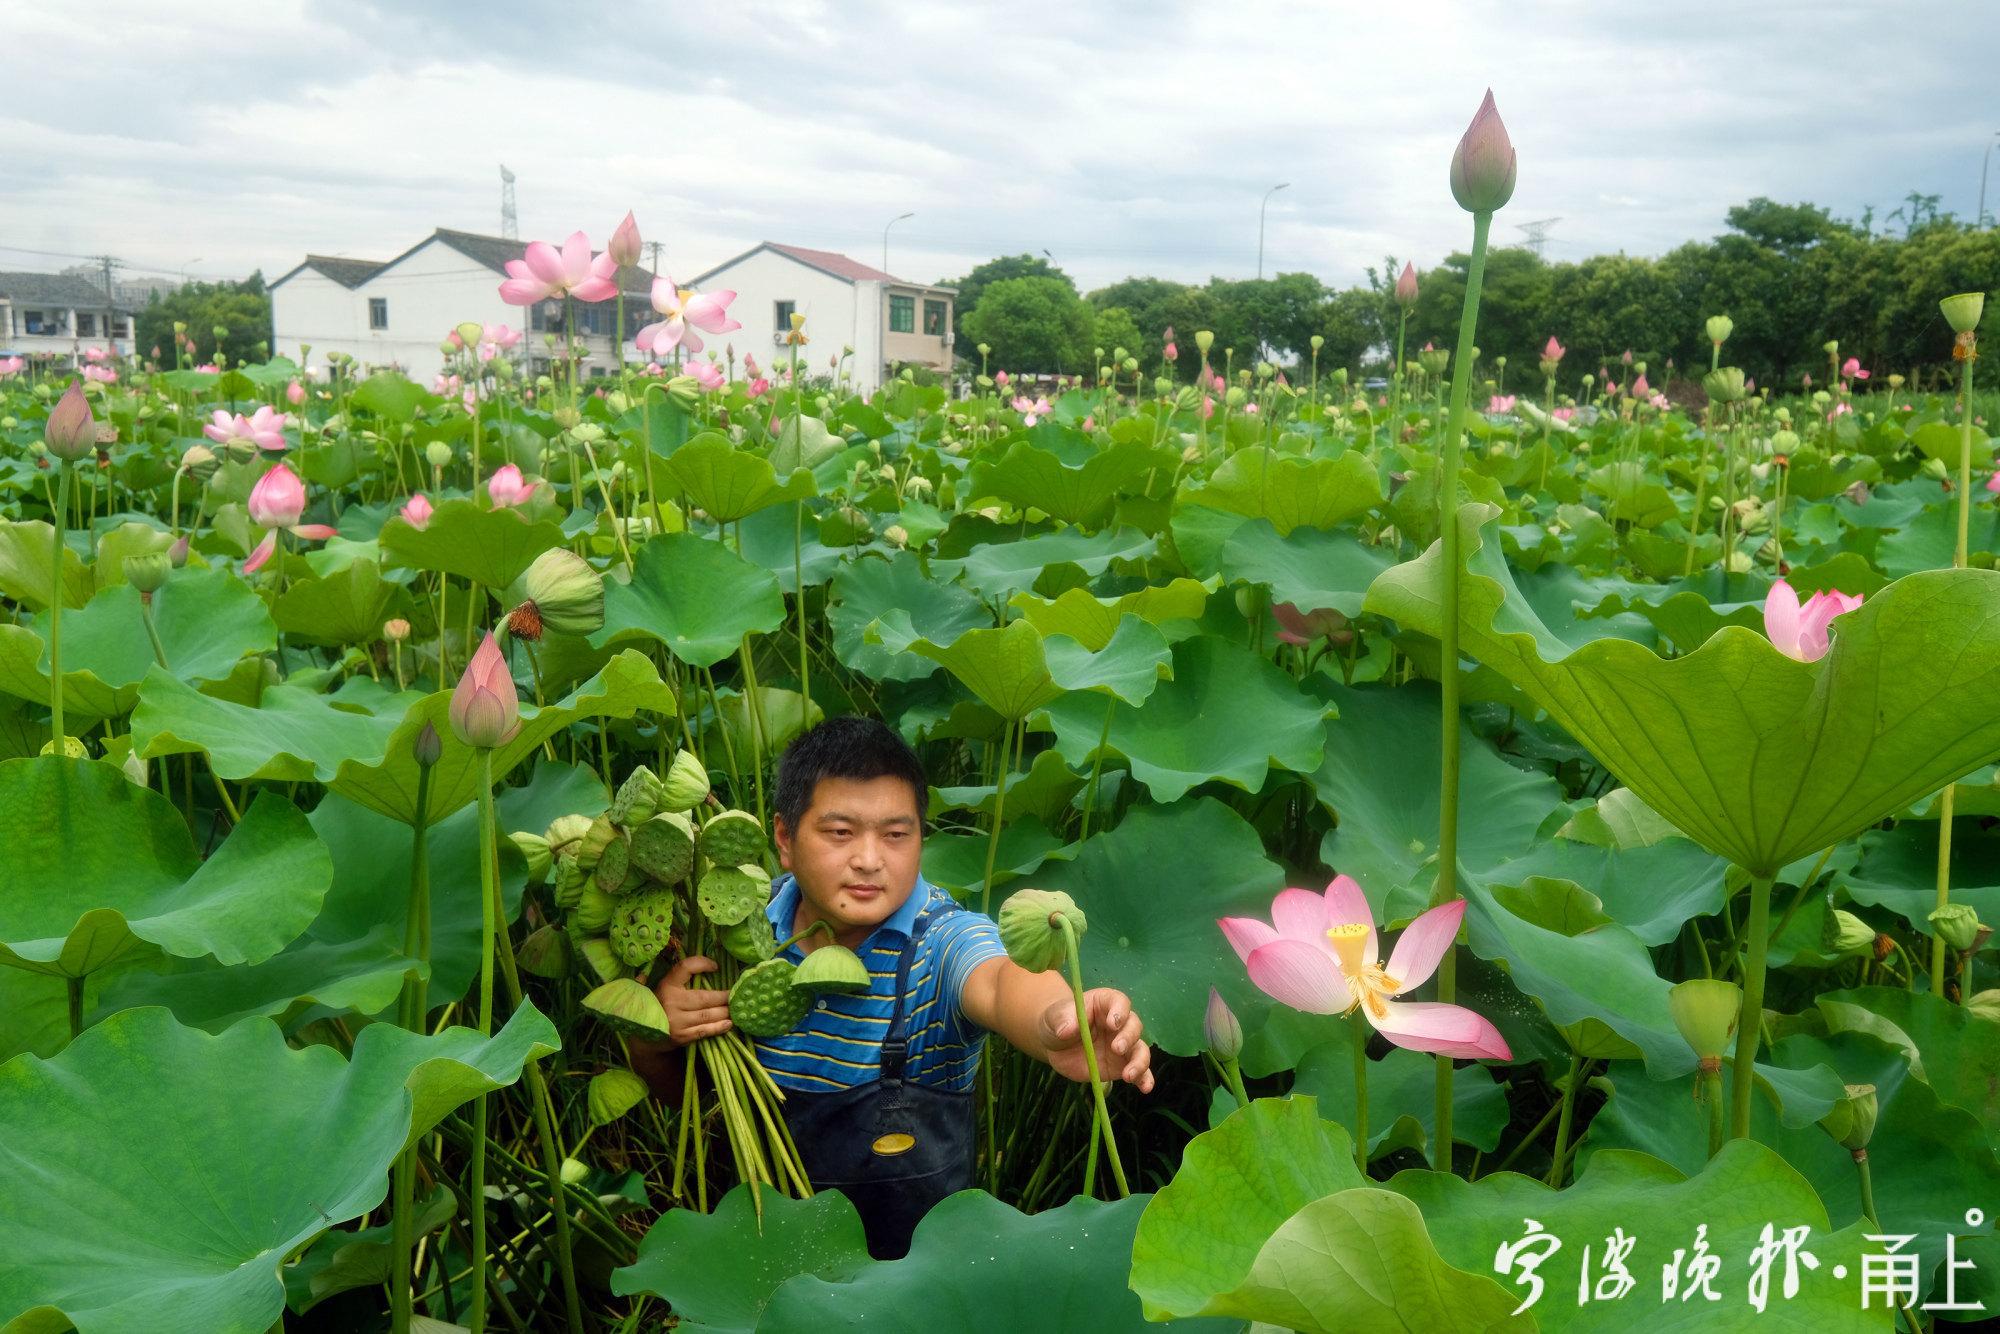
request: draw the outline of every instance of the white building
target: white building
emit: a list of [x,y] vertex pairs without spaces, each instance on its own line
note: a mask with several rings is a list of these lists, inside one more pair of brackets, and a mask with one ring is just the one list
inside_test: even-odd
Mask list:
[[[526,332],[514,354],[532,371],[546,370],[551,354],[543,333],[561,333],[565,304],[559,299],[524,308],[503,301],[498,292],[506,261],[523,257],[526,242],[439,228],[410,249],[386,261],[312,255],[270,284],[274,353],[298,358],[308,346],[313,366],[323,366],[326,352],[342,352],[368,368],[392,368],[425,383],[444,369],[444,341],[459,323],[505,324]],[[589,348],[586,375],[605,375],[615,369],[615,307],[608,302],[575,304],[578,336]],[[626,300],[626,359],[642,362],[647,358],[629,343],[639,327],[658,318],[650,306],[651,274],[630,266],[620,273]]]
[[0,272],[0,355],[41,359],[70,368],[80,366],[85,349],[99,346],[113,352],[130,352],[134,334],[134,310],[128,302],[107,299],[102,287],[78,275]]
[[789,359],[785,339],[793,312],[804,314],[809,345],[801,357],[801,366],[822,375],[843,345],[854,348],[849,366],[856,389],[870,393],[904,365],[918,365],[948,374],[952,365],[954,289],[906,281],[837,253],[766,242],[686,282],[696,290],[732,289],[738,294],[729,311],[744,329],[728,336],[738,348],[756,351],[760,361]]

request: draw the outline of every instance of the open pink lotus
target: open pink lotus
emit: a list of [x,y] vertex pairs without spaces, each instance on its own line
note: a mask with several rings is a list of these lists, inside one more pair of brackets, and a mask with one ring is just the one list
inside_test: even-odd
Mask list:
[[529,306],[546,299],[568,295],[585,302],[598,302],[616,294],[616,264],[608,253],[593,257],[587,235],[579,229],[564,242],[560,250],[544,241],[529,242],[522,259],[505,261],[505,270],[510,277],[499,286],[499,296],[509,304]]
[[1405,928],[1385,966],[1378,962],[1378,940],[1371,909],[1359,885],[1350,876],[1338,875],[1321,895],[1299,888],[1284,888],[1272,902],[1272,922],[1236,917],[1219,919],[1220,927],[1245,964],[1253,985],[1284,1004],[1307,1013],[1348,1014],[1358,1007],[1374,1029],[1397,1046],[1459,1058],[1511,1060],[1511,1049],[1492,1023],[1465,1007],[1441,1002],[1416,1002],[1397,999],[1428,980],[1454,939],[1466,908],[1462,899],[1426,911]]
[[1046,396],[1031,399],[1024,395],[1014,397],[1010,405],[1013,410],[1022,414],[1026,426],[1032,428],[1040,418],[1050,414],[1051,408]]
[[1829,627],[1831,619],[1862,606],[1863,595],[1847,595],[1836,590],[1824,590],[1814,593],[1802,606],[1796,592],[1781,578],[1771,588],[1764,606],[1765,627],[1772,644],[1781,652],[1800,661],[1815,661],[1824,656],[1830,648]]
[[670,277],[654,279],[651,292],[652,306],[666,319],[642,328],[634,338],[636,347],[662,358],[678,346],[691,354],[703,351],[704,343],[697,330],[715,335],[742,329],[741,323],[729,317],[727,308],[737,295],[732,289],[700,294],[677,286]]
[[487,481],[489,499],[495,507],[510,508],[521,504],[528,500],[538,483],[526,481],[518,466],[510,463],[498,468]]
[[306,495],[301,479],[281,462],[269,470],[253,487],[246,504],[252,521],[269,530],[243,566],[246,574],[258,572],[275,552],[278,532],[283,529],[303,539],[322,540],[335,536],[337,530],[324,524],[304,524],[300,522],[306,503]]

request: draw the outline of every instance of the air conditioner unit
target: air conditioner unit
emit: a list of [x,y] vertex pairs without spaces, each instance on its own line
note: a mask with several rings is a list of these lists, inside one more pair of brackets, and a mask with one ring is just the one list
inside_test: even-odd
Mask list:
[[783,346],[787,344],[787,340],[789,335],[788,331],[774,331],[773,338],[774,345]]

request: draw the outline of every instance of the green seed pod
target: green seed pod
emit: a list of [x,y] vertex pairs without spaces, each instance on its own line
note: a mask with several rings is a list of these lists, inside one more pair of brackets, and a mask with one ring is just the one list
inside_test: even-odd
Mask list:
[[615,1032],[627,1036],[656,1041],[669,1037],[668,1018],[655,993],[640,982],[627,978],[604,983],[584,997],[584,1006]]
[[526,832],[513,832],[506,837],[522,855],[527,864],[527,884],[541,884],[550,874],[553,862],[549,843],[542,835]]
[[1719,402],[1737,402],[1745,397],[1745,375],[1740,367],[1721,367],[1704,375],[1702,384],[1710,399]]
[[660,809],[676,813],[684,813],[695,808],[705,800],[710,790],[709,776],[704,768],[691,752],[683,750],[675,755],[664,782]]
[[733,957],[745,963],[761,963],[774,957],[777,945],[775,934],[766,915],[757,912],[742,922],[723,929],[718,936],[719,943]]
[[558,817],[547,828],[544,836],[554,854],[575,853],[578,845],[592,827],[594,817],[578,814],[570,814]]
[[170,557],[165,551],[136,556],[126,556],[123,561],[123,568],[127,581],[143,594],[150,594],[158,590],[166,581],[173,567]]
[[1859,1154],[1867,1148],[1875,1128],[1879,1111],[1879,1106],[1876,1087],[1871,1084],[1851,1084],[1845,1086],[1845,1094],[1818,1123],[1833,1138],[1852,1153]]
[[729,991],[729,1017],[736,1028],[753,1037],[771,1038],[790,1031],[810,1012],[813,1002],[811,993],[792,986],[797,967],[788,960],[773,958],[758,964],[746,971]]
[[851,950],[837,944],[820,945],[805,956],[792,977],[792,986],[809,992],[853,995],[866,994],[873,983],[864,962]]
[[673,932],[675,899],[672,890],[662,889],[628,895],[619,901],[609,928],[609,938],[614,949],[623,961],[635,968],[645,967],[670,944]]
[[1857,957],[1871,952],[1876,936],[1874,929],[1856,915],[1843,909],[1834,909],[1827,914],[1823,922],[1821,949],[1823,953],[1836,957]]
[[604,847],[619,834],[617,828],[606,816],[600,815],[593,820],[589,828],[577,843],[575,853],[579,866],[588,871],[594,870]]
[[1984,292],[1968,292],[1954,295],[1940,300],[1940,308],[1949,325],[1958,333],[1962,334],[1976,331],[1982,315],[1985,296]]
[[605,931],[610,925],[619,901],[593,884],[587,884],[579,893],[577,901],[570,915],[570,920],[584,930],[593,934]]
[[574,956],[579,962],[579,970],[599,984],[631,976],[633,970],[620,959],[605,936],[584,934],[572,925],[566,932]]
[[644,1101],[648,1094],[648,1086],[639,1075],[627,1068],[615,1067],[593,1076],[588,1085],[587,1102],[590,1119],[594,1125],[605,1125],[617,1120]]
[[646,765],[639,765],[627,778],[619,788],[606,813],[613,822],[629,828],[650,819],[660,808],[664,784]]
[[565,911],[574,909],[584,886],[590,882],[591,876],[577,865],[575,857],[566,853],[556,858],[553,879],[553,891],[556,905]]
[[1080,938],[1087,926],[1085,915],[1065,892],[1027,889],[1012,894],[1002,905],[997,916],[1001,938],[1009,956],[1017,965],[1032,972],[1043,972],[1059,966],[1067,956],[1064,936],[1057,923],[1065,917]]
[[1695,979],[1677,984],[1668,993],[1669,1010],[1676,1027],[1695,1054],[1704,1060],[1721,1058],[1726,1052],[1729,1038],[1735,1028],[1742,1001],[1741,987],[1734,983],[1710,979]]
[[713,866],[700,878],[696,893],[697,902],[702,912],[713,925],[725,927],[735,925],[761,913],[770,899],[770,876],[761,868],[753,864],[737,867]]
[[738,810],[728,810],[717,813],[702,824],[699,841],[701,854],[712,864],[726,866],[764,863],[766,842],[764,829],[754,815]]
[[547,632],[576,636],[591,635],[604,624],[604,591],[602,575],[582,557],[565,547],[556,547],[543,552],[508,588],[504,602],[510,609],[505,619],[509,632],[534,641]]
[[1935,934],[1954,950],[1962,953],[1973,948],[1980,929],[1977,911],[1970,906],[1962,903],[1950,903],[1931,912],[1926,916]]
[[1733,321],[1725,314],[1708,317],[1705,326],[1707,335],[1712,344],[1719,346],[1728,339],[1733,331]]
[[692,867],[695,842],[693,827],[685,816],[663,812],[652,817],[632,830],[631,853],[633,862],[653,879],[668,884],[677,883],[686,877]]
[[621,895],[641,887],[646,878],[633,867],[629,839],[621,830],[603,846],[594,874],[596,885],[607,893]]

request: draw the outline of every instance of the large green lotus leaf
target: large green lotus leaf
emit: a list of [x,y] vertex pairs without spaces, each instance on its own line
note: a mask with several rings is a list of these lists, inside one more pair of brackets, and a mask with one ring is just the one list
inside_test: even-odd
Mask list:
[[[52,1057],[70,1040],[67,983],[63,978],[13,967],[0,967],[0,1064],[23,1052]],[[100,999],[112,980],[126,976],[145,964],[162,962],[130,956],[84,978],[83,1000],[86,1017],[96,1012]]]
[[[1775,1044],[1772,1061],[1796,1069],[1830,1065],[1845,1082],[1874,1084],[1880,1115],[1868,1151],[1875,1206],[1885,1234],[1917,1234],[1907,1249],[1920,1254],[1925,1291],[1935,1291],[1947,1232],[1958,1235],[1957,1257],[1975,1261],[1976,1271],[1959,1273],[1958,1298],[2000,1308],[2000,1239],[1993,1231],[1991,1201],[2000,1195],[2000,1163],[1976,1118],[1969,1111],[1941,1103],[1931,1085],[1910,1075],[1901,1050],[1867,1033],[1849,1032],[1826,1038],[1794,1035]],[[1600,1153],[1630,1148],[1660,1157],[1682,1172],[1698,1173],[1706,1156],[1706,1115],[1693,1100],[1692,1078],[1653,1083],[1631,1067],[1613,1064],[1608,1075],[1612,1096],[1591,1121],[1583,1170]],[[1833,1223],[1862,1232],[1858,1177],[1852,1156],[1818,1126],[1785,1127],[1762,1100],[1752,1100],[1752,1140],[1774,1150],[1811,1185]],[[1967,1227],[1965,1212],[1976,1207],[1987,1216],[1983,1227]],[[1690,1204],[1708,1221],[1706,1200]],[[1858,1307],[1858,1295],[1848,1294],[1849,1309]]]
[[1224,461],[1204,486],[1183,489],[1180,501],[1254,519],[1267,519],[1281,538],[1298,528],[1331,529],[1381,503],[1384,499],[1375,463],[1362,451],[1351,451],[1332,458],[1305,458],[1277,455],[1262,446],[1239,450]]
[[381,636],[383,625],[403,598],[401,586],[382,577],[380,568],[374,561],[358,560],[320,578],[293,582],[276,602],[275,615],[279,627],[296,641],[315,644],[346,645],[369,643]]
[[1172,647],[1172,681],[1162,682],[1141,707],[1121,701],[1112,707],[1108,739],[1105,732],[1105,703],[1094,696],[1073,694],[1047,703],[1059,750],[1073,766],[1086,766],[1104,737],[1111,752],[1127,759],[1134,779],[1145,784],[1155,801],[1173,802],[1201,783],[1219,779],[1253,793],[1263,788],[1272,764],[1299,773],[1312,773],[1322,762],[1325,732],[1321,724],[1330,707],[1300,693],[1295,682],[1266,659],[1234,644],[1206,636],[1181,641]]
[[100,589],[113,584],[126,582],[125,558],[166,552],[174,542],[173,534],[151,523],[125,522],[105,532],[97,539],[96,550],[92,565],[92,574],[95,588]]
[[[51,604],[53,528],[46,520],[0,522],[0,595],[34,609],[45,609]],[[83,607],[94,589],[92,574],[76,551],[65,546],[62,561],[65,607]]]
[[[1885,534],[1875,550],[1876,562],[1893,578],[1919,571],[1949,568],[1953,563],[1957,537],[1957,520],[1955,503],[1930,507],[1893,531]],[[1976,493],[1968,517],[1968,548],[1972,551],[1993,551],[2000,543],[2000,512],[1993,505],[1978,503],[1984,498]]]
[[390,421],[405,422],[412,420],[419,406],[441,401],[405,376],[394,371],[384,371],[371,376],[353,389],[350,399],[355,406]]
[[789,474],[802,468],[812,470],[842,451],[845,446],[845,440],[831,433],[822,419],[802,414],[784,418],[768,455],[774,471]]
[[1257,832],[1232,810],[1211,798],[1197,798],[1168,807],[1135,807],[1117,827],[1083,842],[1073,860],[1043,866],[1035,887],[1068,892],[1089,917],[1083,955],[1087,986],[1113,986],[1126,992],[1145,1021],[1148,1039],[1171,1054],[1194,1055],[1204,1050],[1203,1021],[1209,986],[1216,985],[1249,1032],[1257,1029],[1275,1004],[1250,985],[1241,963],[1216,925],[1219,916],[1244,915],[1268,919],[1272,899],[1284,883],[1282,869],[1266,858]]
[[[1785,657],[1754,631],[1725,626],[1696,652],[1670,660],[1628,640],[1603,639],[1576,648],[1554,635],[1523,602],[1495,542],[1482,541],[1480,525],[1497,511],[1472,503],[1459,516],[1469,563],[1463,585],[1462,648],[1528,693],[1647,803],[1700,843],[1750,870],[1773,874],[1787,863],[1840,841],[1985,762],[2000,750],[2000,715],[1983,706],[2000,686],[2000,572],[1968,569],[1911,574],[1839,620],[1830,654],[1810,665]],[[1388,571],[1371,589],[1365,607],[1434,637],[1440,628],[1441,557],[1435,545],[1420,559]]]
[[842,566],[832,581],[826,618],[833,631],[834,655],[848,667],[876,681],[914,681],[937,671],[937,660],[866,641],[864,634],[871,622],[898,610],[906,612],[915,634],[935,644],[950,644],[967,631],[992,625],[992,615],[976,597],[957,584],[943,583],[928,575],[916,555],[904,550],[887,559],[864,557]]
[[785,606],[775,578],[713,540],[679,532],[651,538],[639,550],[630,582],[606,581],[605,625],[588,639],[594,648],[637,638],[659,642],[683,662],[706,668],[737,652],[746,634],[774,632],[784,624]]
[[871,624],[866,634],[892,652],[917,654],[940,663],[986,705],[1005,718],[1021,719],[1067,695],[1080,700],[1102,720],[1103,698],[1111,697],[1134,706],[1152,696],[1168,666],[1170,651],[1158,629],[1137,615],[1126,615],[1102,651],[1094,653],[1067,636],[1046,637],[1024,618],[1001,627],[966,630],[948,644],[934,643],[917,632],[907,611],[895,608]]
[[[1382,1060],[1370,1060],[1367,1079],[1371,1158],[1402,1146],[1427,1155],[1435,1124],[1436,1058],[1393,1046]],[[1292,1092],[1315,1096],[1322,1115],[1352,1128],[1356,1109],[1352,1046],[1358,1034],[1352,1020],[1338,1027],[1338,1035],[1307,1050],[1298,1061]],[[1453,1128],[1455,1140],[1492,1153],[1511,1117],[1505,1092],[1487,1065],[1475,1064],[1457,1070],[1453,1088]]]
[[[829,547],[818,538],[818,521],[809,507],[801,503],[769,507],[737,522],[731,535],[741,555],[753,565],[769,571],[777,579],[781,592],[794,595],[800,579],[808,588],[824,584],[849,562],[846,548]],[[794,523],[803,507],[803,522]]]
[[[1536,1270],[1546,1289],[1528,1312],[1547,1332],[1640,1329],[1668,1334],[1734,1328],[1825,1334],[1891,1329],[1890,1313],[1878,1298],[1871,1312],[1860,1309],[1861,1254],[1876,1248],[1864,1239],[1865,1225],[1830,1232],[1827,1211],[1810,1183],[1777,1154],[1754,1140],[1733,1140],[1712,1162],[1698,1163],[1693,1176],[1647,1153],[1605,1150],[1590,1155],[1575,1183],[1559,1192],[1517,1172],[1494,1173],[1473,1182],[1445,1173],[1406,1169],[1387,1185],[1419,1206],[1439,1252],[1454,1265],[1494,1274],[1498,1249],[1525,1237],[1530,1219],[1562,1243]],[[1785,1267],[1781,1259],[1771,1270],[1767,1308],[1759,1314],[1749,1303],[1750,1259],[1766,1226],[1812,1228],[1803,1248],[1819,1261],[1817,1270],[1800,1263],[1797,1295],[1784,1297]],[[1708,1250],[1722,1264],[1713,1285],[1718,1301],[1661,1300],[1661,1269],[1694,1244],[1697,1225],[1705,1225]],[[1634,1242],[1625,1263],[1637,1285],[1621,1300],[1596,1298],[1608,1240],[1620,1229]],[[1515,1268],[1505,1271],[1510,1309],[1532,1293]],[[1592,1301],[1577,1301],[1587,1247]],[[1695,1125],[1700,1111],[1683,1090],[1679,1114]]]
[[1151,1320],[1227,1312],[1227,1296],[1245,1281],[1266,1243],[1290,1217],[1314,1201],[1367,1183],[1356,1168],[1352,1140],[1339,1124],[1322,1118],[1312,1097],[1259,1098],[1188,1143],[1174,1178],[1151,1199],[1140,1220],[1131,1249],[1130,1283]]
[[1025,439],[1016,439],[1000,458],[983,457],[972,464],[965,494],[974,503],[990,497],[1010,503],[1020,510],[1035,508],[1066,524],[1083,525],[1106,514],[1110,500],[1159,462],[1157,454],[1142,441],[1131,440],[1102,449],[1079,436],[1051,451]]
[[[1026,771],[1012,770],[1005,778],[1007,827],[1011,830],[1015,816],[1033,816],[1051,824],[1060,820],[1088,779],[1071,768],[1056,750],[1041,750],[1031,760]],[[928,814],[933,820],[945,811],[968,810],[987,816],[994,812],[1000,783],[932,788]],[[1105,783],[1100,773],[1100,788]]]
[[1374,579],[1394,563],[1393,551],[1364,543],[1350,532],[1301,527],[1281,536],[1266,518],[1245,522],[1230,535],[1220,552],[1220,569],[1225,580],[1267,585],[1274,603],[1289,603],[1305,611],[1332,608],[1352,618],[1360,614],[1364,594]]
[[1821,994],[1816,1001],[1832,1032],[1857,1031],[1869,1033],[1900,1049],[1909,1063],[1912,1075],[1929,1083],[1942,1102],[1968,1111],[1982,1122],[1990,1142],[2000,1150],[2000,1028],[1974,1011],[1928,992],[1878,986]]
[[[166,1004],[182,1022],[216,1031],[249,1015],[269,1015],[287,1023],[315,1011],[380,1014],[393,1004],[415,963],[404,953],[412,838],[411,827],[333,793],[321,801],[308,818],[332,857],[332,884],[317,916],[299,939],[263,963],[224,967],[205,961],[175,962],[159,970],[121,974],[105,991],[107,1007]],[[428,997],[439,1006],[465,995],[477,973],[480,924],[477,806],[467,805],[430,827],[427,841],[432,891],[432,953]],[[544,761],[522,787],[503,787],[495,796],[501,830],[539,832],[559,815],[600,811],[608,797],[595,773],[561,762]],[[511,844],[501,841],[499,888],[510,919],[517,913],[527,868]]]
[[[1890,829],[1866,831],[1858,841],[1861,851],[1859,864],[1850,872],[1835,879],[1840,889],[1855,903],[1886,908],[1902,916],[1917,931],[1929,933],[1928,914],[1936,908],[1937,834],[1935,823],[1903,822]],[[1982,923],[2000,923],[2000,841],[1980,836],[1978,819],[1955,819],[1949,879],[1951,901],[1973,907]]]
[[1067,529],[1015,541],[982,543],[961,559],[933,559],[929,566],[939,579],[958,579],[986,598],[1005,598],[1032,587],[1048,566],[1067,563],[1076,565],[1092,578],[1104,572],[1115,559],[1138,563],[1155,554],[1156,540],[1132,529],[1115,529],[1087,535],[1077,529]]
[[[172,674],[183,681],[211,681],[223,679],[244,656],[275,648],[277,629],[262,599],[230,570],[218,568],[177,571],[155,595],[154,622]],[[127,583],[104,588],[85,607],[65,612],[62,628],[65,710],[82,718],[111,718],[130,712],[139,697],[139,683],[158,662],[142,621],[141,595]],[[48,614],[42,611],[26,626],[0,625],[0,690],[44,703],[49,697]]]
[[798,692],[778,687],[759,685],[756,692],[756,718],[752,719],[748,691],[719,690],[714,713],[727,731],[739,762],[747,766],[756,743],[767,756],[780,751],[789,741],[825,717],[820,702],[810,702]]
[[[935,832],[924,837],[921,868],[926,879],[963,900],[980,895],[984,887],[989,840],[988,835]],[[1017,819],[1010,813],[994,851],[993,883],[996,890],[1020,876],[1031,874],[1052,858],[1067,860],[1075,851],[1032,813]]]
[[377,540],[390,565],[434,571],[465,578],[488,589],[504,589],[523,573],[538,555],[563,543],[561,525],[547,519],[532,521],[515,508],[489,508],[469,497],[456,497],[437,504],[427,525],[420,530],[398,515],[384,524]]
[[279,1271],[287,1257],[326,1229],[374,1209],[388,1192],[388,1168],[403,1147],[464,1101],[517,1080],[524,1063],[559,1049],[555,1029],[529,1005],[489,1039],[463,1027],[424,1037],[379,1023],[362,1030],[347,1061],[329,1047],[289,1048],[276,1024],[253,1017],[216,1036],[180,1026],[163,1008],[127,1010],[90,1029],[52,1061],[23,1056],[0,1068],[0,1124],[8,1127],[0,1188],[9,1205],[0,1215],[0,1317],[8,1334],[76,1327],[83,1334],[174,1334],[194,1330],[249,1334],[270,1328],[285,1306]]
[[782,1284],[803,1274],[838,1283],[871,1264],[862,1224],[852,1204],[839,1191],[823,1191],[801,1201],[762,1187],[761,1214],[753,1205],[750,1185],[732,1188],[709,1214],[681,1207],[664,1212],[640,1241],[635,1261],[611,1274],[610,1287],[615,1295],[651,1294],[669,1301],[682,1329],[707,1334],[747,1334],[762,1327],[766,1308]]
[[65,977],[82,977],[129,954],[151,952],[237,964],[267,959],[300,934],[318,909],[331,878],[331,860],[299,811],[276,793],[261,793],[241,822],[205,862],[198,855],[183,818],[167,798],[132,783],[110,765],[53,756],[0,762],[0,841],[6,848],[7,873],[0,889],[0,962]]
[[1070,588],[1051,601],[1029,593],[1015,593],[1009,604],[1045,635],[1062,635],[1076,640],[1094,653],[1105,647],[1127,614],[1135,615],[1160,628],[1175,620],[1197,621],[1203,614],[1209,589],[1193,579],[1179,578],[1160,586],[1151,586],[1115,597],[1096,597],[1083,588]]
[[781,483],[769,459],[739,450],[724,436],[708,431],[689,441],[657,468],[663,473],[662,483],[669,482],[687,495],[688,501],[717,523],[732,523],[769,506],[811,498],[817,490],[812,473],[800,467]]

